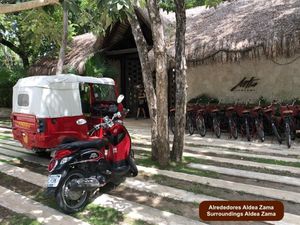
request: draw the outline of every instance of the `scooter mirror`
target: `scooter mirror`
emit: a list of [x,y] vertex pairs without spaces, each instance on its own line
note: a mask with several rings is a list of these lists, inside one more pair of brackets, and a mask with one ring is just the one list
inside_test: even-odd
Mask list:
[[124,95],[120,94],[122,95],[119,95],[117,99],[117,103],[121,103],[123,101],[124,97]]

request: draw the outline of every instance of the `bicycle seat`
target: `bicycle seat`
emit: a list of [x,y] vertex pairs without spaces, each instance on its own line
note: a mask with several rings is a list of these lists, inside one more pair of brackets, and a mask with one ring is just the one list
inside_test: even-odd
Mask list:
[[215,109],[211,111],[212,113],[221,111],[219,109]]
[[283,115],[293,114],[293,111],[291,110],[285,110],[281,113],[283,113]]
[[199,113],[204,112],[204,109],[200,109],[196,111]]
[[271,112],[273,110],[270,108],[266,109],[265,108],[264,112],[267,113]]
[[250,113],[250,111],[248,110],[243,110],[242,113],[245,114]]
[[261,109],[261,107],[259,106],[257,106],[253,108],[253,111],[257,111]]
[[234,110],[234,107],[230,106],[232,107],[229,107],[225,110],[230,111]]

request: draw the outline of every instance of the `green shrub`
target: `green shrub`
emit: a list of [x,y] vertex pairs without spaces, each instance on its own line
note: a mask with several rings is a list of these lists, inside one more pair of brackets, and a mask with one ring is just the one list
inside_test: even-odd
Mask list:
[[15,65],[14,69],[9,69],[5,67],[1,67],[0,70],[0,107],[11,107],[12,105],[12,91],[13,87],[18,80],[26,75],[26,73],[22,67],[16,66]]
[[195,104],[206,104],[210,103],[212,104],[216,104],[220,101],[216,98],[214,98],[209,96],[205,94],[201,94],[203,95],[200,95],[190,100],[188,103]]

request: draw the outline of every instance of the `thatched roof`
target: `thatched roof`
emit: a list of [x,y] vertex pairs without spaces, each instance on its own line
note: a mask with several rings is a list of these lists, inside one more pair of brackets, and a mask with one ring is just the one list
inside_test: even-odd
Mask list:
[[[300,49],[300,0],[235,0],[237,1],[226,2],[218,6],[216,9],[212,8],[199,7],[187,10],[186,51],[188,62],[196,64],[211,61],[216,62],[228,62],[237,61],[243,58],[258,58],[265,56],[268,58],[275,58],[279,56],[291,57]],[[174,40],[175,42],[175,18],[174,13],[162,13],[164,22],[168,54],[174,58],[175,54]]]
[[[126,21],[122,23],[116,23],[110,33],[106,37],[98,36],[98,37],[91,33],[84,34],[73,37],[72,42],[68,45],[66,57],[64,64],[64,69],[71,69],[76,70],[76,74],[83,74],[85,70],[85,65],[86,61],[96,53],[108,49],[112,46],[117,43],[122,39],[128,28],[130,25]],[[42,57],[38,62],[31,66],[28,72],[28,75],[51,75],[55,74],[58,60],[57,58]]]
[[[233,62],[238,61],[243,58],[258,59],[262,57],[273,58],[281,56],[290,57],[300,52],[300,0],[233,0],[233,1],[222,3],[216,9],[212,8],[198,7],[187,10],[186,51],[188,65],[195,65],[210,62]],[[107,49],[121,41],[130,25],[125,21],[115,24],[110,33],[105,37],[97,37],[90,33],[85,34],[74,37],[66,57],[65,65],[70,68],[74,68],[81,75],[84,71],[84,66],[87,59],[98,51]],[[162,19],[165,30],[165,35],[170,62],[172,63],[175,55],[175,14],[161,11]],[[43,58],[29,69],[29,74],[55,74],[57,59]],[[146,9],[137,9],[138,17],[142,21],[150,28],[150,21]],[[154,52],[150,51],[150,55]]]
[[[79,74],[83,73],[85,68],[84,67],[86,60],[96,52],[99,50],[99,46],[101,46],[104,38],[98,38],[91,33],[85,33],[87,34],[80,35],[73,38],[72,43],[68,46],[69,51],[66,55],[65,63],[64,63],[67,67],[75,69]],[[29,68],[29,75],[53,75],[56,71],[56,67],[58,59],[45,57]]]

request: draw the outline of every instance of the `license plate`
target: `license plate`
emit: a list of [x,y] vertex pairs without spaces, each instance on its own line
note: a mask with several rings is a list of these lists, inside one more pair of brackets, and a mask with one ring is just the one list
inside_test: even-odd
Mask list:
[[48,187],[57,187],[61,178],[61,174],[56,174],[54,175],[49,175],[48,178]]

